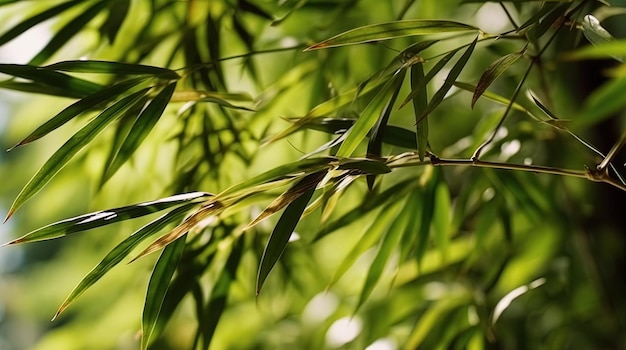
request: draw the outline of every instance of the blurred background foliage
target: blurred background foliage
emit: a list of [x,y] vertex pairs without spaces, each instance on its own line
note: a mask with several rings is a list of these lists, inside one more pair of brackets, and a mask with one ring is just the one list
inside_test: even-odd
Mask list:
[[[145,77],[102,103],[95,103],[41,140],[0,155],[0,213],[5,214],[28,180],[63,144],[94,117],[128,93],[149,87],[135,105],[115,120],[57,173],[44,189],[24,204],[0,229],[2,243],[65,218],[196,191],[218,193],[263,173],[306,157],[353,125],[355,118],[385,112],[367,110],[377,91],[393,85],[398,96],[387,122],[378,121],[387,136],[375,142],[362,135],[352,151],[326,146],[321,154],[343,155],[305,168],[291,168],[255,184],[248,183],[223,212],[203,216],[189,231],[184,252],[166,265],[177,266],[157,319],[151,323],[141,309],[157,300],[145,295],[158,253],[112,269],[53,322],[49,321],[72,290],[117,244],[158,216],[143,217],[44,242],[5,246],[0,249],[0,349],[139,349],[146,326],[154,326],[149,347],[156,349],[415,349],[626,349],[626,281],[620,272],[626,269],[623,208],[625,196],[619,176],[626,158],[619,148],[623,142],[626,70],[620,60],[626,53],[623,1],[505,2],[458,1],[297,0],[179,1],[160,0],[0,1],[0,146],[7,150],[70,105],[90,95],[79,86],[46,79],[43,68],[20,76],[16,69],[67,62],[66,70],[49,68],[105,87],[136,76]],[[302,52],[307,47],[355,28],[396,20],[454,20],[481,29],[467,32],[404,36],[389,33],[389,40]],[[433,68],[451,49],[462,48],[414,98],[415,108],[398,106],[415,88],[412,72],[378,74],[412,44],[438,39],[402,71]],[[584,177],[605,159],[590,148],[606,154],[615,147],[609,174],[617,186],[566,176],[507,169],[507,164],[572,169]],[[281,234],[290,241],[257,297],[257,270],[269,237]],[[311,194],[319,204],[299,220],[298,199],[282,200],[286,211],[245,229],[276,197],[294,192]],[[163,112],[149,110],[145,139],[125,148],[140,131],[140,110],[176,84]],[[434,100],[438,90],[443,100],[427,117],[429,132],[419,131],[419,104]],[[516,52],[521,53],[487,85],[483,74],[494,61]],[[496,168],[468,166],[467,160],[492,133],[496,136],[479,157]],[[96,74],[82,70],[75,60],[121,62],[129,66],[105,66]],[[463,164],[433,167],[435,157],[425,152],[426,140],[429,151],[444,159],[464,160]],[[343,105],[323,104],[359,86],[362,93],[349,95]],[[481,81],[488,91],[472,107],[472,90]],[[211,205],[210,198],[185,208],[191,213]],[[517,94],[517,105],[508,114],[506,100]],[[146,239],[124,262],[138,254],[151,243]],[[505,103],[495,103],[489,93],[504,96]],[[298,223],[294,234],[280,227]],[[588,141],[591,147],[577,141],[568,131]],[[162,254],[176,254],[174,242]],[[158,74],[145,66],[168,68]],[[329,108],[315,116],[318,104]]]

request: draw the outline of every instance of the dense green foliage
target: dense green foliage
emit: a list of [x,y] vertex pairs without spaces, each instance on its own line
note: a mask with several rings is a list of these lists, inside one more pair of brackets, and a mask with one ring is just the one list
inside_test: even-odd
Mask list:
[[[588,0],[541,2],[322,0],[261,1],[151,0],[0,1],[0,63],[0,88],[13,93],[0,101],[12,109],[0,143],[11,152],[0,157],[1,189],[8,220],[2,230],[0,301],[0,348],[73,349],[248,349],[399,349],[590,349],[626,347],[626,303],[621,299],[626,284],[614,276],[625,259],[619,203],[624,199],[624,110],[626,106],[626,41],[619,39],[626,7]],[[32,53],[9,47],[22,42]]]

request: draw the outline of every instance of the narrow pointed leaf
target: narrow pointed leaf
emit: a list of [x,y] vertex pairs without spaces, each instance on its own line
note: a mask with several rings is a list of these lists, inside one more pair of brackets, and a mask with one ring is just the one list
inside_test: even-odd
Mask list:
[[358,310],[369,297],[383,274],[384,269],[394,250],[397,249],[400,242],[400,238],[411,218],[415,214],[402,210],[398,214],[398,209],[402,209],[397,205],[395,205],[389,210],[396,214],[388,221],[385,224],[387,231],[381,239],[379,247],[375,257],[371,264],[366,277],[365,283],[361,291],[355,311],[355,314]]
[[308,203],[314,194],[316,185],[311,184],[310,181],[317,179],[321,180],[320,173],[316,173],[307,176],[299,183],[294,186],[294,188],[298,187],[300,183],[305,184],[308,189],[288,205],[275,226],[266,245],[261,259],[257,277],[256,288],[256,294],[258,295],[267,277],[282,254]]
[[[391,88],[392,93],[390,98],[382,110],[378,119],[369,134],[370,136],[367,149],[368,156],[372,156],[375,158],[380,158],[381,156],[383,139],[384,139],[384,134],[387,124],[395,103],[404,79],[406,69],[402,69],[394,78]],[[371,191],[373,188],[376,175],[372,174],[367,176],[368,187]]]
[[91,21],[102,10],[106,7],[108,1],[97,1],[94,5],[90,7],[63,26],[60,30],[58,30],[50,41],[46,45],[29,63],[29,64],[37,66],[42,64],[45,62],[64,45]]
[[392,39],[401,37],[456,32],[481,31],[477,27],[453,21],[439,20],[404,20],[370,25],[353,29],[335,36],[331,38],[309,47],[304,51],[333,47],[364,43],[372,41],[379,41]]
[[11,80],[7,80],[5,81],[0,81],[0,88],[8,89],[16,91],[54,96],[70,98],[80,98],[84,97],[84,94],[77,94],[72,91],[69,91],[44,84],[35,82],[23,82]]
[[426,109],[419,118],[418,122],[420,121],[428,116],[443,100],[445,96],[450,89],[453,85],[470,58],[477,43],[478,37],[476,37],[472,43],[468,47],[464,53],[461,57],[455,64],[446,78],[443,84],[439,89],[433,96],[428,105]]
[[163,302],[171,280],[185,247],[186,241],[186,234],[175,241],[175,242],[164,249],[155,266],[148,285],[144,307],[142,321],[142,328],[141,349],[147,349],[153,331],[154,331]]
[[67,163],[70,159],[90,142],[110,123],[114,120],[125,110],[147,93],[149,89],[144,89],[128,96],[124,98],[105,110],[75,134],[53,154],[37,173],[35,174],[18,195],[10,209],[7,219],[23,204],[45,186]]
[[524,52],[524,51],[511,53],[502,57],[494,62],[488,66],[481,76],[478,82],[472,98],[471,107],[473,108],[477,100],[492,83],[513,64],[521,57],[523,56]]
[[434,240],[439,249],[443,262],[447,261],[448,253],[448,248],[450,241],[450,233],[449,235],[451,220],[451,207],[450,194],[447,186],[444,182],[440,181],[435,188],[434,201],[433,224]]
[[65,61],[42,67],[42,69],[70,72],[91,73],[116,74],[121,75],[151,75],[164,78],[172,79],[176,79],[180,78],[177,73],[172,70],[164,68],[138,64],[133,64],[121,62],[90,60],[77,60],[73,61]]
[[[497,94],[490,91],[486,91],[481,95],[485,98],[502,105],[507,106],[512,102],[506,97]],[[538,120],[540,120],[524,107],[517,102],[513,102],[511,106],[512,109],[529,115]],[[453,84],[457,87],[472,93],[476,90],[476,86],[463,82],[458,82],[458,81]]]
[[140,113],[114,158],[108,165],[104,173],[103,183],[113,175],[131,156],[138,148],[156,124],[165,110],[176,87],[176,82],[170,84],[160,91],[148,105]]
[[100,28],[100,34],[106,36],[110,44],[114,43],[116,38],[123,23],[126,18],[130,8],[131,0],[115,0],[109,3],[109,11],[107,18]]
[[51,18],[55,17],[61,13],[83,2],[83,0],[75,0],[73,1],[64,2],[26,19],[16,25],[0,36],[0,46],[5,44],[15,38],[19,36],[31,28]]
[[52,239],[98,227],[147,215],[192,201],[197,202],[211,195],[205,192],[192,192],[190,193],[180,194],[155,200],[117,208],[95,212],[60,221],[35,230],[17,239],[3,245],[7,245],[33,242]]
[[103,86],[89,81],[73,77],[62,73],[44,70],[38,67],[30,65],[8,64],[0,64],[0,73],[31,80],[34,82],[45,84],[57,89],[61,88],[66,90],[74,96],[83,97],[93,94],[103,89]]
[[421,219],[420,224],[420,228],[418,232],[418,236],[416,250],[416,257],[418,269],[421,269],[423,257],[426,251],[430,236],[430,230],[434,212],[436,189],[437,182],[435,179],[431,178],[425,187],[424,199],[422,207]]
[[40,126],[11,149],[21,146],[34,141],[46,135],[81,114],[89,111],[97,106],[110,101],[137,85],[141,83],[143,78],[122,81],[109,87],[103,89],[78,101],[67,107],[55,116]]
[[424,161],[427,145],[428,147],[428,136],[429,132],[428,125],[428,118],[425,118],[419,121],[419,117],[425,112],[428,104],[427,87],[428,82],[425,77],[422,63],[419,63],[411,67],[410,77],[411,75],[411,90],[416,92],[413,98],[413,103],[416,126],[416,139],[418,154],[420,161]]
[[250,223],[246,226],[245,231],[272,215],[279,211],[296,200],[298,198],[313,189],[314,190],[318,183],[323,179],[327,172],[318,172],[306,176],[283,194],[282,194],[266,208]]
[[168,225],[174,222],[180,221],[185,215],[195,204],[187,204],[175,209],[142,227],[120,243],[107,254],[98,265],[87,274],[72,291],[63,303],[59,308],[53,319],[55,319],[74,301],[88,289],[92,286],[114,267],[130,254],[132,250],[147,238],[163,229]]

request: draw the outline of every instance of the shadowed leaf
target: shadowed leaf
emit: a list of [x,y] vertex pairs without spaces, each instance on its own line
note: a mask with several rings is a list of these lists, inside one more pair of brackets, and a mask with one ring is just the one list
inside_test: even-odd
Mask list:
[[106,182],[131,156],[137,149],[156,124],[165,110],[176,87],[176,82],[170,84],[160,91],[158,95],[142,110],[129,132],[112,161],[108,163],[101,183]]
[[[503,96],[497,94],[490,91],[486,91],[481,95],[485,98],[502,105],[507,106],[511,103],[509,99]],[[458,81],[453,84],[457,87],[472,93],[474,92],[476,88],[474,85]],[[521,105],[516,102],[514,102],[511,106],[512,109],[529,115],[538,120],[540,119],[535,116],[529,111]]]
[[142,326],[141,349],[146,349],[148,345],[153,331],[154,331],[165,296],[181,256],[184,250],[186,242],[186,235],[181,236],[175,242],[164,249],[155,266],[148,285],[144,307],[142,321]]
[[109,3],[109,11],[107,18],[104,22],[99,29],[101,34],[102,35],[106,36],[110,44],[113,44],[126,17],[130,8],[131,1],[127,0],[115,0]]
[[69,295],[60,307],[53,318],[54,321],[66,308],[89,288],[93,285],[131,253],[131,251],[147,238],[163,229],[169,224],[181,220],[184,216],[195,204],[187,204],[175,209],[144,226],[120,243],[107,254],[98,265],[87,274],[79,283]]
[[279,219],[266,245],[260,262],[256,284],[256,294],[258,295],[267,277],[282,254],[308,203],[314,194],[316,185],[324,176],[326,172],[319,172],[307,176],[292,187],[289,191],[296,192],[303,190],[306,191],[299,194],[298,197],[291,201]]
[[586,15],[583,19],[582,23],[584,36],[588,39],[589,42],[595,46],[601,44],[609,42],[616,40],[600,23],[597,18],[591,15]]
[[609,81],[592,92],[590,96],[586,99],[581,112],[573,121],[578,125],[588,125],[593,124],[605,119],[624,108],[626,101],[623,97],[626,90],[626,77],[621,77]]
[[478,99],[491,84],[503,73],[524,54],[524,51],[520,52],[511,53],[502,57],[494,62],[488,66],[481,76],[477,84],[476,88],[472,97],[471,107],[473,108],[475,104]]
[[168,208],[210,196],[210,194],[205,192],[192,192],[163,198],[156,200],[107,210],[99,211],[60,221],[35,230],[15,240],[4,244],[3,246],[13,244],[25,243],[53,239],[90,229],[151,214]]
[[305,51],[325,48],[342,46],[376,41],[387,40],[402,37],[453,32],[481,31],[476,27],[454,21],[436,20],[404,20],[385,23],[370,25],[353,29],[335,36],[312,46],[308,47]]
[[626,57],[626,40],[612,40],[610,41],[603,42],[596,44],[587,46],[572,52],[566,53],[563,57],[569,60],[598,59],[614,58],[620,62],[623,62],[623,58]]
[[57,71],[91,73],[115,74],[124,75],[150,75],[170,79],[176,79],[180,78],[178,74],[172,70],[159,67],[137,64],[133,64],[121,62],[89,60],[77,60],[73,61],[66,61],[55,63],[41,68]]
[[10,149],[10,150],[34,141],[44,136],[81,114],[91,110],[99,105],[110,101],[132,88],[141,83],[145,79],[141,78],[122,81],[86,97],[74,103],[40,126],[24,139]]
[[428,147],[428,135],[429,131],[428,126],[428,118],[424,118],[423,120],[419,120],[419,118],[425,111],[428,105],[427,86],[428,81],[424,78],[423,63],[419,63],[411,67],[410,77],[411,81],[411,88],[412,92],[416,92],[413,98],[413,103],[416,126],[416,142],[420,161],[424,161],[427,145]]
[[20,192],[11,207],[5,221],[23,204],[40,190],[64,167],[71,158],[89,143],[110,123],[118,117],[128,108],[148,92],[149,89],[144,89],[126,97],[112,105],[101,113],[95,118],[76,133],[52,155]]

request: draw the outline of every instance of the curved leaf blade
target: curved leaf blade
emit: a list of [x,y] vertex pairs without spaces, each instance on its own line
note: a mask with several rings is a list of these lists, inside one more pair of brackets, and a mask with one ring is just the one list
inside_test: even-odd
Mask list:
[[184,216],[195,204],[187,204],[175,209],[142,227],[120,243],[105,256],[98,265],[93,268],[77,285],[59,308],[52,320],[54,320],[78,298],[88,289],[92,286],[114,267],[130,254],[133,249],[139,245],[142,241],[166,227],[169,224],[181,220]]
[[167,197],[152,201],[90,213],[56,222],[33,231],[19,238],[4,244],[2,246],[17,244],[34,242],[62,237],[75,233],[98,227],[147,215],[192,201],[193,202],[212,195],[205,192],[191,192]]
[[489,86],[524,54],[524,51],[507,54],[500,58],[489,65],[483,73],[480,78],[477,84],[476,88],[472,97],[471,105],[472,109],[479,98]]
[[275,265],[282,254],[290,238],[315,190],[315,185],[310,183],[318,179],[318,183],[323,177],[326,172],[319,172],[307,176],[293,187],[294,189],[306,184],[307,190],[295,199],[288,205],[278,221],[266,245],[262,255],[258,272],[256,286],[256,294],[259,295],[261,289],[267,277]]
[[141,349],[146,349],[149,343],[152,334],[156,326],[161,308],[170,283],[184,250],[186,243],[186,233],[164,249],[155,266],[150,279],[147,290],[142,319],[142,328]]
[[105,110],[75,134],[52,155],[20,192],[11,207],[5,221],[22,205],[44,187],[67,163],[70,159],[90,142],[109,124],[128,108],[148,92],[149,88],[146,88],[130,95],[117,102]]
[[374,41],[379,41],[411,36],[457,32],[468,32],[473,31],[480,32],[479,28],[473,26],[458,22],[443,20],[402,20],[365,26],[353,29],[335,36],[312,46],[308,47],[305,51],[363,43]]
[[80,98],[96,93],[103,89],[104,87],[96,83],[78,78],[65,74],[57,72],[44,70],[32,65],[8,64],[0,64],[0,73],[31,80],[40,83],[51,86],[56,89],[62,89],[67,90],[68,94],[75,97]]
[[93,60],[73,60],[69,61],[63,61],[42,67],[42,69],[57,71],[89,73],[118,74],[121,75],[150,75],[170,79],[179,79],[180,77],[175,71],[164,68],[139,64],[133,64],[121,62]]

